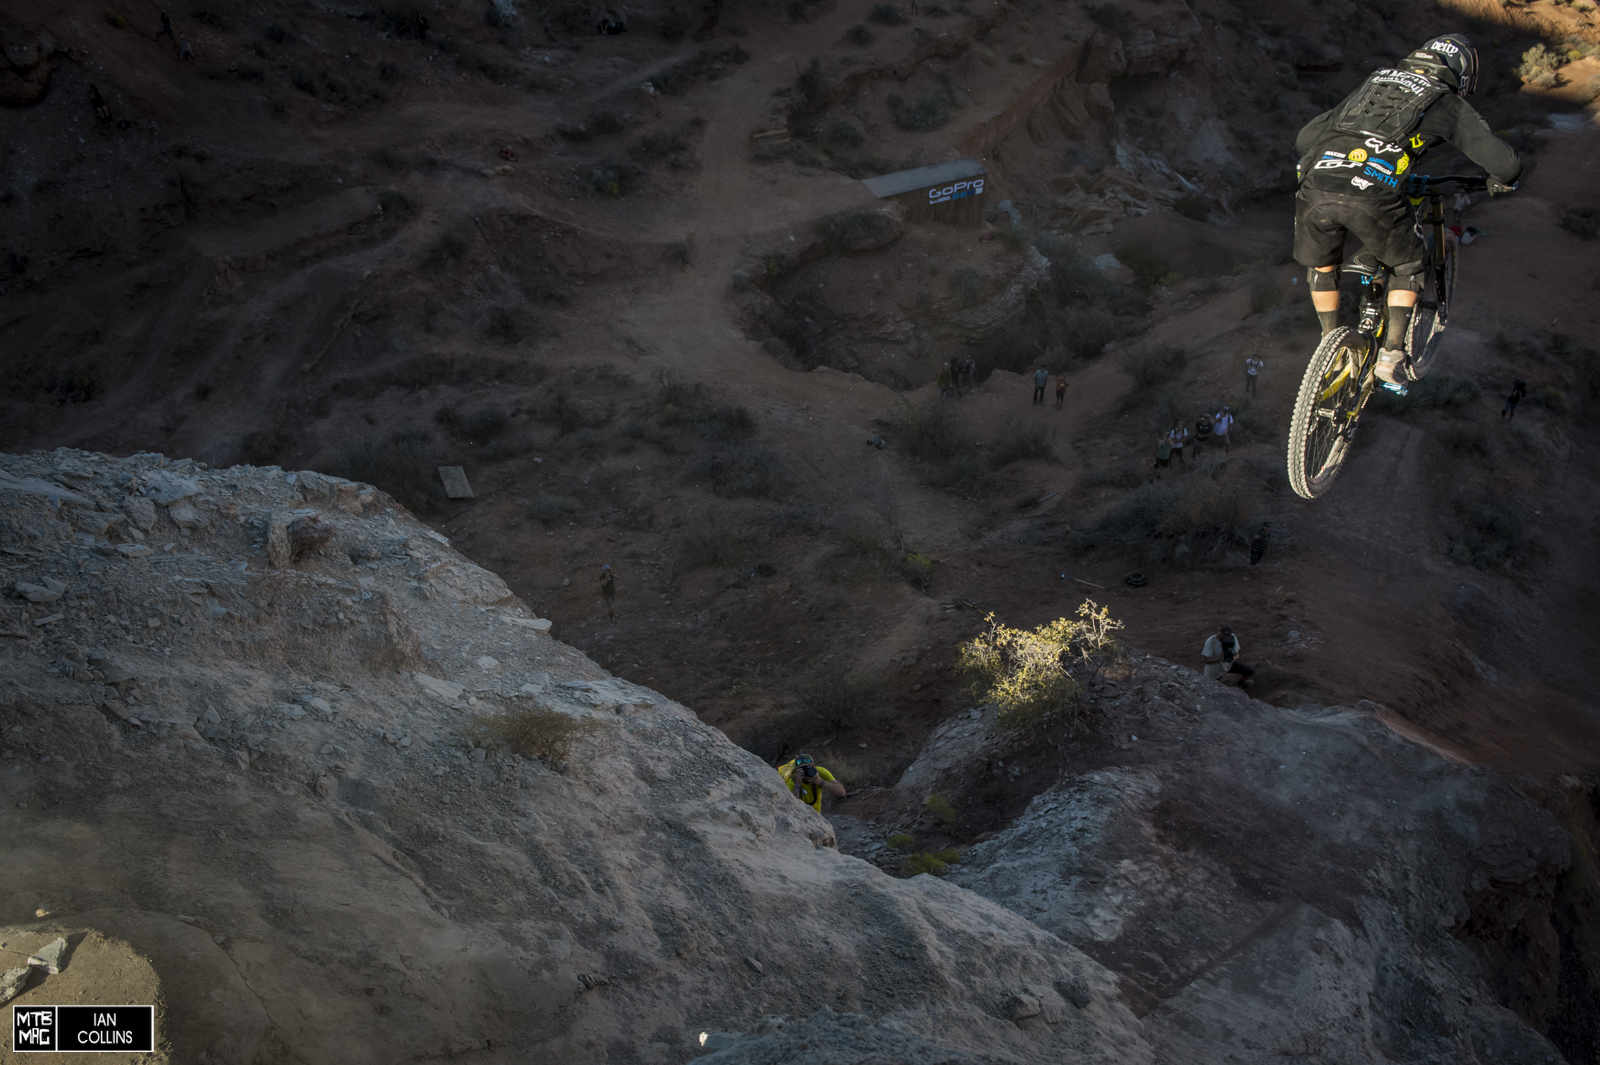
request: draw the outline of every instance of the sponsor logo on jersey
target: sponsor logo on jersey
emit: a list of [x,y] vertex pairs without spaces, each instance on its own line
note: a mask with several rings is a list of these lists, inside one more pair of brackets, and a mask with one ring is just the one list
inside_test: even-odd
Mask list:
[[1447,55],[1455,55],[1459,54],[1459,49],[1455,43],[1445,39],[1438,39],[1428,44],[1424,50]]
[[1351,184],[1359,189],[1365,190],[1370,187],[1373,183],[1360,177],[1353,176],[1350,180]]
[[1386,68],[1375,72],[1371,79],[1374,84],[1393,85],[1415,95],[1422,95],[1430,91],[1431,85],[1428,77],[1411,72]]
[[1414,149],[1421,151],[1425,145],[1423,136],[1420,134],[1414,134],[1410,140],[1410,146]]
[[1410,164],[1410,157],[1406,154],[1402,154],[1396,164],[1395,171],[1397,175],[1402,174],[1407,170]]
[[1369,149],[1378,154],[1397,154],[1404,150],[1403,146],[1395,143],[1382,141],[1374,137],[1368,139],[1364,142]]
[[1353,159],[1333,158],[1323,158],[1315,163],[1312,168],[1314,170],[1350,168],[1355,168],[1361,166],[1361,162]]
[[[1363,172],[1367,176],[1383,184],[1393,187],[1398,184],[1398,179],[1390,174],[1375,169],[1373,165],[1369,163]],[[1361,180],[1356,178],[1352,178],[1353,182]]]
[[1368,153],[1363,149],[1358,148],[1349,153],[1348,157],[1351,161],[1359,164],[1365,162],[1368,158]]

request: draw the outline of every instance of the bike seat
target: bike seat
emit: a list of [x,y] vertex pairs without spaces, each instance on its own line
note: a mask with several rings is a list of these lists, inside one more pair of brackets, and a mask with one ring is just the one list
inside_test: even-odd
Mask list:
[[1383,268],[1375,256],[1371,252],[1363,250],[1351,258],[1342,268],[1345,273],[1361,276],[1377,276]]

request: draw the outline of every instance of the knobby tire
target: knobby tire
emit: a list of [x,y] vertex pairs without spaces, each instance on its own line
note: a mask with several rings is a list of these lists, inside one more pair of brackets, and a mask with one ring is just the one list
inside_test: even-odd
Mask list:
[[1304,499],[1315,499],[1327,492],[1347,457],[1361,401],[1361,364],[1367,353],[1361,335],[1347,327],[1340,327],[1328,333],[1318,345],[1308,365],[1297,396],[1287,447],[1287,471],[1292,489]]
[[1441,347],[1440,335],[1447,326],[1451,299],[1456,278],[1457,264],[1457,242],[1453,235],[1446,235],[1443,250],[1434,248],[1432,232],[1425,237],[1430,251],[1428,267],[1425,271],[1425,286],[1414,313],[1408,346],[1410,354],[1409,374],[1419,380],[1427,374],[1435,362]]

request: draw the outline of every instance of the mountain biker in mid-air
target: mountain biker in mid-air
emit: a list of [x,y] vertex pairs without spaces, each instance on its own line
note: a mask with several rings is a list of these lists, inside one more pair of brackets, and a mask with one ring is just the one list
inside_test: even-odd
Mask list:
[[1426,249],[1402,190],[1405,175],[1416,159],[1439,141],[1450,142],[1489,174],[1487,188],[1492,196],[1512,191],[1523,166],[1515,151],[1492,133],[1485,120],[1463,99],[1475,89],[1479,72],[1478,53],[1464,35],[1453,33],[1436,37],[1404,58],[1397,68],[1380,68],[1340,104],[1310,121],[1296,137],[1301,185],[1296,197],[1294,258],[1308,269],[1308,286],[1324,335],[1338,326],[1338,266],[1343,260],[1346,235],[1352,234],[1394,275],[1387,291],[1387,322],[1375,374],[1388,388],[1404,391],[1399,374],[1414,307],[1423,284]]

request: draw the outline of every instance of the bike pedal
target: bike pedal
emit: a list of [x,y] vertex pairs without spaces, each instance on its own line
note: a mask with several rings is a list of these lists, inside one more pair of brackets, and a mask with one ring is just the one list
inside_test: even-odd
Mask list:
[[1407,390],[1406,386],[1393,382],[1381,382],[1381,387],[1385,390],[1398,396],[1403,396],[1407,395]]

